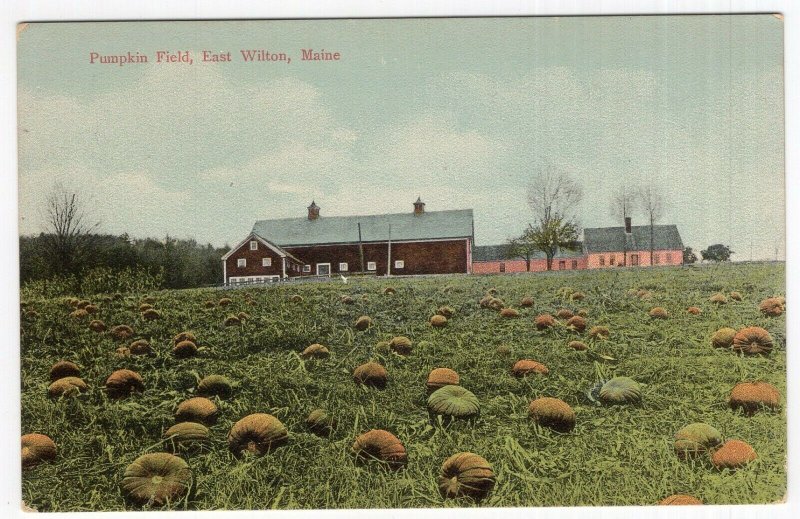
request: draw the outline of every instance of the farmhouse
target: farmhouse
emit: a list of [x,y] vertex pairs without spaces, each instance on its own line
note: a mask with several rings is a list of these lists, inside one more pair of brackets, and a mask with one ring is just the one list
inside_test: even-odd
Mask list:
[[327,217],[320,215],[320,207],[312,201],[306,217],[256,221],[250,234],[222,258],[225,284],[274,280],[299,276],[326,276],[337,274],[363,273],[381,275],[396,275],[469,273],[473,270],[471,255],[474,231],[472,210],[425,211],[425,202],[418,198],[411,211],[404,213],[357,216]]

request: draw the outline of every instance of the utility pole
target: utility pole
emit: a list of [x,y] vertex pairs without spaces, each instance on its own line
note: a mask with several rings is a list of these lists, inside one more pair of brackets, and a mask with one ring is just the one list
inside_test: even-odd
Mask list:
[[387,277],[391,276],[391,224],[389,224],[388,229],[388,249],[387,270]]

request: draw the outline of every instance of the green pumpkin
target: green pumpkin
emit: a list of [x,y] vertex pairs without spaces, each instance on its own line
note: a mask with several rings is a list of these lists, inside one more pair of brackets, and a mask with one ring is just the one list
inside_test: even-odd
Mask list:
[[722,443],[722,435],[716,428],[704,423],[694,423],[686,426],[679,430],[675,435],[675,441],[674,446],[676,454],[683,459],[700,456],[713,449]]
[[150,453],[139,457],[126,468],[122,482],[123,493],[132,501],[141,505],[150,504],[158,506],[176,502],[187,493],[191,483],[192,476],[190,468],[183,459],[168,453]]
[[641,389],[639,384],[633,379],[626,377],[615,377],[605,383],[601,388],[599,392],[600,399],[606,404],[612,405],[633,404],[638,404],[641,400]]
[[467,418],[475,416],[479,414],[479,402],[476,396],[468,390],[458,385],[445,385],[432,393],[429,397],[427,403],[429,411],[434,414],[457,418]]
[[325,410],[319,409],[315,409],[307,416],[306,423],[308,427],[312,432],[321,436],[328,436],[333,433],[337,425],[336,419],[330,415]]

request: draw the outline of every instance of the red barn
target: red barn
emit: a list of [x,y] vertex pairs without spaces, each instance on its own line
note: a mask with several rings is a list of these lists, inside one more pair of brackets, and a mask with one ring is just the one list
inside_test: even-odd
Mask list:
[[[249,237],[223,257],[225,284],[285,278],[304,275],[325,276],[358,273],[381,275],[400,275],[470,273],[472,268],[473,210],[426,211],[424,203],[418,198],[412,211],[405,213],[357,216],[325,217],[320,215],[320,208],[312,201],[306,217],[263,220],[256,221]],[[264,244],[268,249],[250,249],[252,241]],[[277,259],[273,262],[258,263],[270,253]],[[274,268],[279,263],[282,269]]]
[[626,218],[625,227],[590,228],[584,230],[584,247],[587,259],[587,267],[591,269],[600,268],[610,268],[622,266],[642,266],[681,265],[683,261],[683,244],[676,225],[654,225],[652,229],[653,254],[651,259],[651,226],[632,226],[630,218]]
[[[475,246],[473,253],[473,274],[502,273],[538,272],[547,270],[546,257],[543,252],[537,252],[531,257],[529,270],[525,259],[518,257],[508,258],[506,252],[508,247],[500,244],[491,246]],[[551,270],[573,270],[586,269],[586,257],[581,243],[577,243],[575,250],[559,250],[554,257],[551,266]]]

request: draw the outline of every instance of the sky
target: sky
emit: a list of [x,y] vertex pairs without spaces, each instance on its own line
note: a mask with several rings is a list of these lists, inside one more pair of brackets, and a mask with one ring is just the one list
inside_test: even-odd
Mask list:
[[[499,244],[520,233],[533,216],[525,197],[526,187],[546,163],[566,172],[583,186],[584,198],[574,212],[583,227],[622,225],[609,209],[613,191],[620,185],[651,183],[663,190],[666,208],[660,223],[677,225],[685,244],[698,250],[719,242],[732,246],[737,260],[784,258],[785,248],[783,57],[783,21],[771,15],[683,16],[181,22],[73,23],[30,24],[18,38],[19,160],[19,222],[21,235],[45,231],[44,200],[57,184],[78,193],[102,231],[139,237],[186,237],[220,246],[241,241],[257,219],[303,217],[312,199],[321,207],[321,216],[410,212],[418,195],[430,210],[473,208],[477,245]],[[89,63],[90,52],[109,55],[144,53],[149,64],[107,65]],[[293,62],[244,63],[240,49],[265,49],[290,55]],[[157,50],[190,50],[194,64],[154,63]],[[301,48],[324,49],[342,54],[336,62],[301,61]],[[231,63],[200,63],[201,51],[231,52]],[[645,213],[633,212],[634,224],[645,224]]]

